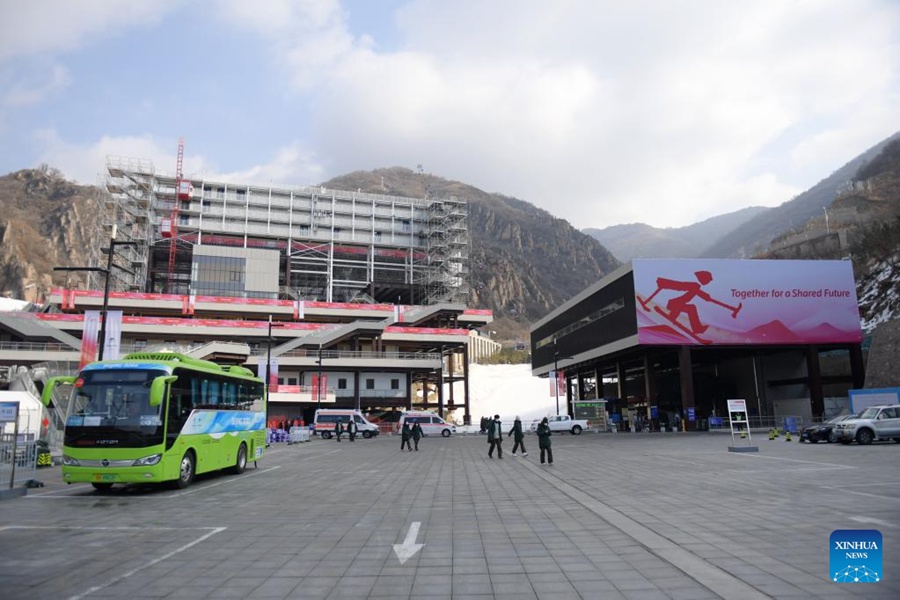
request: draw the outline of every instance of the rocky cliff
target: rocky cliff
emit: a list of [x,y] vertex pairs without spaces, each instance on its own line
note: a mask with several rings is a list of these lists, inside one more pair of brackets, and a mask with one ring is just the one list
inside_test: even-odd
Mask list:
[[0,178],[0,276],[0,293],[21,299],[38,300],[54,286],[64,284],[67,276],[74,281],[84,282],[86,274],[76,273],[53,272],[53,268],[59,266],[88,266],[90,249],[96,248],[95,218],[97,214],[98,190],[91,186],[80,186],[70,182],[53,169],[45,167],[37,170],[22,170]]

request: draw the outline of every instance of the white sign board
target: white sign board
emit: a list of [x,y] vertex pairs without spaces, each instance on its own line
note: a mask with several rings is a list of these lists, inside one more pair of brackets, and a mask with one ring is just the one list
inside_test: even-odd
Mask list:
[[730,426],[732,435],[732,446],[734,446],[735,436],[736,431],[739,434],[745,433],[749,444],[750,440],[749,420],[746,405],[746,399],[727,399]]
[[19,403],[17,402],[0,402],[0,423],[12,422],[16,422],[17,418]]

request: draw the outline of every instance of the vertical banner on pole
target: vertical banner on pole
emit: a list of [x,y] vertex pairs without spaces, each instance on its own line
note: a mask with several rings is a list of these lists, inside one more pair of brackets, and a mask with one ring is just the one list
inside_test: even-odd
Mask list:
[[268,371],[265,357],[260,357],[258,360],[258,377],[264,381],[268,381],[267,378],[267,373]]
[[100,319],[100,311],[91,310],[85,312],[83,324],[83,328],[79,369],[83,368],[88,363],[96,360],[98,348],[98,342]]
[[117,360],[120,356],[123,311],[108,311],[107,315],[106,338],[104,342],[104,360]]
[[565,378],[562,372],[556,371],[550,371],[549,375],[550,391],[551,396],[565,395],[566,391]]
[[311,393],[313,401],[317,401],[320,398],[319,393],[319,378],[318,374],[313,374],[312,377]]
[[278,392],[279,384],[278,378],[279,366],[278,359],[274,357],[271,361],[271,367],[269,371],[269,390],[272,392]]
[[304,320],[304,302],[301,300],[295,300],[293,310],[293,314],[294,320]]

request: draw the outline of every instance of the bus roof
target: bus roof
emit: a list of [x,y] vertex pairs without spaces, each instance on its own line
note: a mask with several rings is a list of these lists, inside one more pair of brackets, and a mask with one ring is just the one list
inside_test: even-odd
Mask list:
[[217,372],[238,377],[257,379],[256,375],[248,368],[238,365],[220,365],[214,362],[195,358],[180,353],[163,351],[165,352],[136,352],[127,354],[121,359],[114,361],[103,361],[89,364],[84,369],[100,369],[116,365],[120,368],[127,365],[137,368],[151,368],[161,366],[172,368],[180,366],[201,370]]

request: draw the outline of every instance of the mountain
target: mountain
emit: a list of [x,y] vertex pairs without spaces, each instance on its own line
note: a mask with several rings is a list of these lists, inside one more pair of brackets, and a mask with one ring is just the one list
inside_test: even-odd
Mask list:
[[469,185],[400,167],[358,171],[323,182],[323,187],[411,197],[458,197],[467,199],[472,291],[469,304],[474,307],[493,309],[495,320],[490,326],[502,340],[527,339],[529,325],[618,267],[620,263],[609,251],[593,238],[573,228],[567,221],[559,219],[527,202],[498,194],[491,194]]
[[876,158],[889,143],[900,138],[900,132],[892,136],[867,150],[806,191],[776,207],[762,213],[746,222],[739,228],[722,237],[703,252],[699,257],[712,258],[735,258],[750,257],[766,249],[776,238],[814,218],[824,217],[824,210],[830,206],[840,192],[860,169]]
[[739,228],[747,222],[770,209],[764,207],[749,207],[734,212],[714,217],[692,225],[678,228],[658,228],[642,223],[617,225],[601,229],[587,228],[581,231],[594,238],[607,248],[620,260],[626,262],[634,258],[689,258],[699,256],[723,235]]
[[2,294],[17,298],[34,300],[47,294],[52,287],[64,284],[66,279],[83,284],[85,273],[52,272],[54,266],[86,266],[90,265],[88,249],[98,247],[94,237],[94,217],[97,213],[98,191],[96,187],[78,185],[68,181],[58,171],[43,165],[40,169],[19,171],[0,178],[0,288]]

